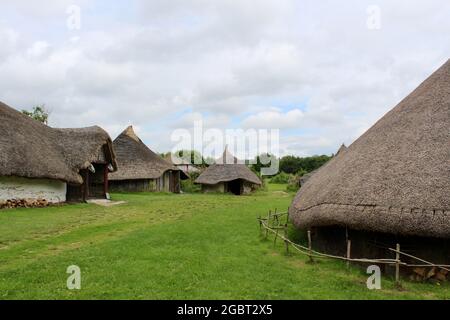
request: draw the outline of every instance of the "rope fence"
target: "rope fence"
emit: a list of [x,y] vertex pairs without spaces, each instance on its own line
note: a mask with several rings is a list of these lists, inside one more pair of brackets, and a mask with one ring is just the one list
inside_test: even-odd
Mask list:
[[[265,230],[265,238],[268,238],[269,233],[274,233],[274,246],[279,237],[285,244],[286,252],[289,253],[289,247],[291,247],[301,254],[308,256],[310,261],[312,262],[316,259],[333,259],[347,262],[347,266],[348,268],[351,262],[358,263],[368,263],[377,264],[394,265],[396,269],[395,272],[395,280],[398,285],[400,282],[400,267],[410,267],[414,268],[419,267],[435,267],[450,272],[450,265],[435,264],[407,253],[401,251],[400,244],[397,244],[395,249],[393,248],[386,248],[397,255],[395,259],[386,259],[378,258],[374,259],[364,258],[351,258],[351,240],[347,240],[347,256],[340,256],[322,253],[312,249],[312,239],[310,230],[307,231],[308,241],[308,247],[301,245],[290,240],[288,237],[289,213],[287,212],[278,212],[275,208],[275,212],[269,211],[267,217],[257,217],[260,227],[260,231]],[[422,263],[423,264],[412,264],[401,261],[401,256],[404,256]]]

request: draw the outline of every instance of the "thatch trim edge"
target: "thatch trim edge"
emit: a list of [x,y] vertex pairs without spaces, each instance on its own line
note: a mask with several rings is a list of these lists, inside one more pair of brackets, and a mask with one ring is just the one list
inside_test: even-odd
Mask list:
[[[312,227],[320,227],[333,225],[347,227],[357,230],[362,230],[405,235],[408,236],[432,236],[438,238],[450,238],[450,230],[446,223],[450,218],[450,209],[436,209],[414,208],[390,207],[375,205],[362,205],[342,204],[322,203],[303,209],[292,207],[290,210],[292,222],[299,228],[306,229]],[[293,215],[294,212],[301,212],[301,215]]]

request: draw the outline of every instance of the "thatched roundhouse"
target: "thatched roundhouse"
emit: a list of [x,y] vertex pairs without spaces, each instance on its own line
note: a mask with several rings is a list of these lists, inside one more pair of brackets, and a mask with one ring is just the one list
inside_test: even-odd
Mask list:
[[344,152],[330,161],[313,175],[297,194],[289,211],[291,219],[296,226],[302,229],[311,229],[313,234],[313,246],[317,249],[336,253],[345,254],[346,238],[352,238],[352,254],[367,257],[388,254],[392,257],[386,247],[394,247],[397,241],[405,250],[436,262],[450,259],[450,75],[450,59],[407,97],[358,139]]
[[98,127],[93,127],[77,129],[57,129],[49,127],[0,102],[0,201],[15,200],[45,200],[51,203],[86,200],[90,198],[106,198],[108,194],[108,172],[116,170],[116,163],[111,140],[108,134],[102,129]]
[[111,190],[122,192],[149,192],[162,191],[178,193],[181,191],[180,179],[187,179],[188,177],[184,172],[168,162],[148,148],[135,133],[132,126],[128,126],[113,142],[113,146],[117,156],[117,161],[119,165],[119,170],[109,176]]
[[226,148],[224,152],[220,158],[216,160],[214,164],[205,169],[200,176],[196,179],[195,183],[202,185],[202,192],[208,192],[231,193],[238,195],[247,194],[251,192],[257,187],[261,185],[261,181],[256,174],[251,171],[244,163],[240,163],[238,159],[229,153]]

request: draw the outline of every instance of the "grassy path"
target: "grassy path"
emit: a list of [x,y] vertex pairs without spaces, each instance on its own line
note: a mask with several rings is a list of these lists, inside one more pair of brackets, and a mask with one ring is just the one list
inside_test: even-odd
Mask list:
[[[261,239],[255,217],[272,209],[286,210],[293,196],[282,192],[282,188],[272,187],[271,191],[243,197],[225,195],[115,194],[114,200],[125,200],[128,204],[107,208],[91,205],[78,205],[39,209],[19,209],[0,212],[0,299],[131,299],[358,299],[375,299],[450,298],[450,288],[448,284],[441,285],[405,283],[405,291],[395,290],[391,279],[382,279],[383,291],[368,291],[365,285],[366,275],[358,269],[347,271],[341,262],[323,261],[310,265],[305,257],[297,255],[285,256],[281,242],[274,248],[273,241]],[[69,291],[66,287],[66,267],[77,264],[82,270],[82,291]]]

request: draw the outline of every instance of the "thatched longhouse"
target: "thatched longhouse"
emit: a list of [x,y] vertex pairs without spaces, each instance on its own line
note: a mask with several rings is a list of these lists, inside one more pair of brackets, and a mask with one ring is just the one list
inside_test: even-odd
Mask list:
[[210,166],[196,179],[195,183],[202,185],[202,191],[207,192],[232,193],[236,195],[248,194],[261,184],[260,180],[255,173],[254,173],[244,164],[239,162],[237,158],[230,154],[226,148],[222,156],[216,160],[214,164]]
[[356,141],[343,153],[336,157],[313,175],[296,196],[290,209],[290,216],[294,224],[301,229],[311,229],[313,234],[313,244],[316,249],[345,254],[346,238],[352,238],[352,254],[368,257],[384,254],[392,258],[392,253],[385,251],[386,247],[394,247],[398,241],[406,251],[437,262],[450,260],[450,79],[450,60],[440,68]]
[[108,134],[102,129],[98,127],[93,127],[77,129],[57,129],[49,127],[0,102],[0,201],[29,199],[30,200],[45,200],[51,203],[86,200],[90,198],[106,198],[108,194],[107,173],[116,169],[115,156],[112,147],[112,142]]
[[148,148],[135,133],[131,125],[112,142],[117,156],[117,161],[119,165],[119,170],[109,176],[111,190],[122,192],[147,192],[162,191],[178,193],[181,191],[180,179],[187,179],[188,177],[184,172],[168,162]]

